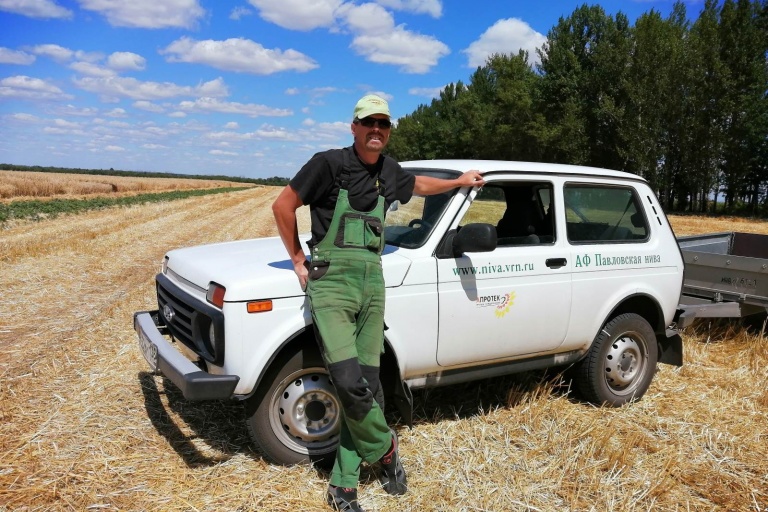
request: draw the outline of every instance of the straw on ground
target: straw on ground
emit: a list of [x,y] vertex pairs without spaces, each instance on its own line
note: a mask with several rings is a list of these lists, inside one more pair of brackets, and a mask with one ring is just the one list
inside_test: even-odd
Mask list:
[[[34,223],[22,223],[0,232],[0,390],[0,510],[316,511],[326,510],[322,500],[328,476],[321,468],[270,466],[251,448],[237,403],[187,403],[171,383],[148,375],[132,329],[132,312],[155,307],[153,279],[165,251],[176,247],[275,234],[270,206],[280,189],[263,186],[245,191],[164,203],[99,211]],[[600,409],[569,399],[565,383],[554,374],[532,373],[415,393],[416,425],[410,430],[399,424],[402,455],[409,474],[410,492],[401,498],[390,497],[378,488],[374,474],[364,467],[359,495],[370,511],[508,511],[513,510],[608,511],[689,510],[756,511],[768,508],[768,341],[733,324],[703,325],[685,333],[685,367],[662,366],[647,395],[639,403],[619,409]],[[678,234],[735,229],[768,234],[768,223],[733,219],[718,221],[697,217],[672,217]],[[309,229],[305,215],[300,228]]]

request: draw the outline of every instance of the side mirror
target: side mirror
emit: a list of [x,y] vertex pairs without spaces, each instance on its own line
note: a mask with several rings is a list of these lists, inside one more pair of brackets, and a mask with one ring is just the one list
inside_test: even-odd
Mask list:
[[456,231],[452,231],[448,233],[438,249],[436,255],[441,258],[459,257],[466,252],[489,252],[495,250],[497,246],[497,234],[496,229],[493,225],[484,223],[472,223],[464,226]]

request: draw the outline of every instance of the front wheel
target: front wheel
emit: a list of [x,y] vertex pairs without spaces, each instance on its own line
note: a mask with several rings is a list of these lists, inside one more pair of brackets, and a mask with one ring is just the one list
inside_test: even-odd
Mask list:
[[605,324],[594,340],[586,357],[574,367],[574,383],[579,394],[585,399],[591,402],[605,405],[618,406],[640,399],[649,387],[656,370],[658,348],[654,331],[644,318],[634,313],[628,313],[617,316]]
[[270,368],[256,393],[245,402],[246,422],[251,439],[257,444],[267,459],[277,464],[288,465],[313,462],[326,463],[332,460],[338,441],[341,416],[341,406],[324,365],[317,350],[302,349],[277,359]]

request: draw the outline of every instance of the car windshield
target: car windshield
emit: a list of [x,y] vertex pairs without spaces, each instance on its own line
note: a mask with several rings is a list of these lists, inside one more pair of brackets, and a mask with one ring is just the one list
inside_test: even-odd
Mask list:
[[[414,195],[406,205],[396,202],[391,205],[386,216],[384,234],[387,244],[405,248],[416,248],[422,246],[430,235],[435,225],[441,217],[450,200],[458,189],[454,189],[442,194],[423,196]],[[422,175],[446,179],[452,179],[460,175],[456,171],[425,169],[406,169],[406,171],[416,175]]]

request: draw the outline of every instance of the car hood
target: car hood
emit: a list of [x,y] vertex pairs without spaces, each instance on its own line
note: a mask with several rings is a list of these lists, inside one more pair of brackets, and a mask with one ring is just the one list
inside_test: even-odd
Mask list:
[[[205,291],[211,280],[226,288],[225,302],[233,302],[304,295],[280,237],[273,237],[198,246],[173,250],[167,253],[169,272]],[[402,284],[412,261],[401,254],[402,250],[392,246],[387,246],[382,257],[382,262],[386,287],[396,287]],[[309,235],[303,235],[300,240],[305,247]]]

